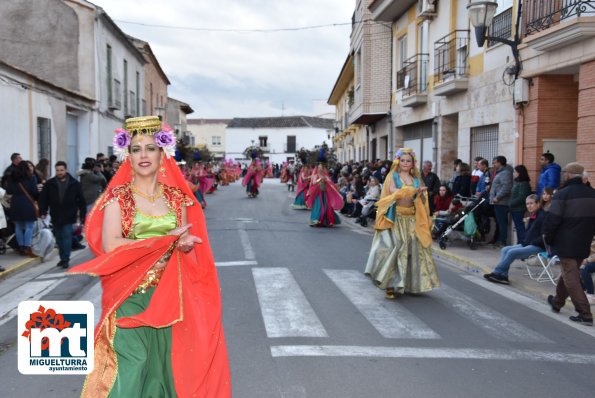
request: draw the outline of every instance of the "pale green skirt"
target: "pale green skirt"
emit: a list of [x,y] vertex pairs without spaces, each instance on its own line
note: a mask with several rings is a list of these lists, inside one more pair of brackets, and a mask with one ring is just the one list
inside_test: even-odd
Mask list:
[[415,233],[415,216],[398,216],[392,228],[386,230],[376,231],[372,243],[371,249],[364,273],[369,276],[379,288],[384,289],[391,287],[398,293],[420,293],[429,291],[440,286],[440,282],[432,256],[430,247],[425,248],[419,243]]

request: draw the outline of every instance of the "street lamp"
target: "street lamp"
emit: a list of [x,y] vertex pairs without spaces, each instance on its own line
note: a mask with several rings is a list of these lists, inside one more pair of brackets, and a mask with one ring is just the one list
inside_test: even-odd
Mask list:
[[515,65],[514,74],[517,78],[521,68],[520,56],[518,49],[518,28],[521,12],[522,2],[519,2],[517,17],[517,27],[514,40],[497,37],[486,36],[487,28],[491,25],[498,6],[498,2],[494,0],[469,0],[467,8],[471,24],[475,27],[476,40],[479,47],[483,47],[486,39],[496,42],[502,43],[510,46],[515,60]]

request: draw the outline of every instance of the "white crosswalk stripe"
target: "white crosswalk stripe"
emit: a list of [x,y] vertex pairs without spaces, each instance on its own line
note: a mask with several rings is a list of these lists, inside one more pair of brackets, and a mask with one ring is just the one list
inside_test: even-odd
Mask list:
[[269,338],[278,337],[328,337],[327,333],[304,294],[297,284],[288,268],[253,268],[252,270],[259,302],[267,334]]
[[2,325],[10,320],[17,315],[18,310],[18,306],[21,301],[32,300],[38,300],[62,281],[62,278],[58,279],[53,279],[36,281],[36,280],[31,281],[3,296],[0,302],[0,325]]
[[435,297],[440,299],[441,303],[451,308],[472,323],[484,330],[491,336],[497,339],[505,341],[537,343],[554,343],[542,335],[526,327],[481,303],[444,284],[443,283],[441,288],[431,292],[430,294]]
[[436,332],[429,328],[426,324],[397,302],[387,301],[382,291],[376,288],[372,283],[361,271],[345,270],[336,270],[324,269],[325,273],[384,338],[440,339],[440,337]]

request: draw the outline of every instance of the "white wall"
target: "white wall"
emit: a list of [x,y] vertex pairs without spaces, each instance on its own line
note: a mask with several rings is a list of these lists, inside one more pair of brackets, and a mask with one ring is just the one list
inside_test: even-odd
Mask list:
[[326,141],[330,147],[332,144],[325,129],[315,128],[264,128],[260,129],[244,128],[226,128],[226,158],[237,160],[244,158],[243,152],[246,148],[252,145],[252,140],[254,140],[254,145],[259,145],[259,136],[268,136],[267,142],[270,152],[265,154],[272,163],[281,163],[287,160],[287,157],[295,157],[295,153],[286,153],[285,149],[287,141],[287,136],[296,136],[296,151],[303,147],[310,150]]

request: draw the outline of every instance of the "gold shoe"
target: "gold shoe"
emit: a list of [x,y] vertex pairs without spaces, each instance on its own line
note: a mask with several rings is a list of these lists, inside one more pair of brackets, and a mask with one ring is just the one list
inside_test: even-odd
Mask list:
[[393,288],[387,288],[386,291],[386,298],[389,299],[394,300],[396,298],[395,293]]

